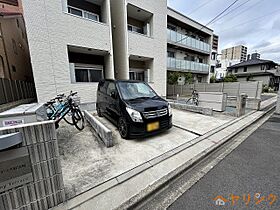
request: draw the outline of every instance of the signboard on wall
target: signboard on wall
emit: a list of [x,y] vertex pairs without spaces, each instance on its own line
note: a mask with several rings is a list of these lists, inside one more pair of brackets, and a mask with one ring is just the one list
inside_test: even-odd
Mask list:
[[18,3],[18,0],[0,0],[0,3],[5,3],[11,5],[16,6],[20,5]]
[[19,125],[24,124],[24,119],[11,119],[7,120],[4,120],[3,123],[3,127],[6,127]]
[[6,151],[0,151],[0,193],[22,185],[33,181],[32,171],[30,159],[27,148],[23,147],[24,148],[19,148]]

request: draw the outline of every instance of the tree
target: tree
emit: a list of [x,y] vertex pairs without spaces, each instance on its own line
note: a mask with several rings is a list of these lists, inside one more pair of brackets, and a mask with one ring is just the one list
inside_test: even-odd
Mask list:
[[178,78],[181,77],[185,77],[185,79],[186,83],[191,84],[193,83],[193,77],[192,73],[188,72],[189,73],[177,72],[168,72],[167,75],[167,83],[171,85],[177,84]]
[[189,84],[192,84],[193,82],[193,77],[192,73],[188,72],[189,73],[185,73],[186,82]]
[[210,79],[210,83],[216,83],[216,79],[215,75],[212,75]]
[[223,82],[237,82],[237,77],[235,76],[236,75],[231,74],[227,75],[225,78],[224,76]]

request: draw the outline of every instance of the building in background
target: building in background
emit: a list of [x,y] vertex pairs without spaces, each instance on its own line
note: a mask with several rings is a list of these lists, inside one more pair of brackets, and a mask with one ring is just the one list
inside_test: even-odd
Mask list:
[[243,46],[244,45],[238,45],[240,46],[235,46],[230,48],[224,49],[222,51],[221,60],[226,60],[236,62],[241,62],[246,61],[247,57],[247,47]]
[[3,78],[11,80],[29,81],[33,81],[32,70],[30,60],[29,51],[26,33],[24,21],[21,13],[17,12],[17,10],[13,11],[10,7],[9,9],[5,8],[0,8],[0,78]]
[[[174,71],[187,73],[191,73],[195,82],[209,82],[210,78],[210,71],[212,48],[212,44],[213,40],[217,41],[217,37],[213,38],[213,30],[206,27],[197,22],[174,10],[168,7],[167,16],[167,71],[170,72]],[[215,49],[212,54],[215,55]]]
[[222,80],[227,74],[227,68],[231,66],[247,60],[247,47],[242,45],[238,45],[240,46],[236,46],[225,49],[223,49],[221,55],[219,59],[218,58],[219,62],[218,67],[217,66],[215,73],[217,81],[218,80]]
[[11,11],[21,13],[22,15],[22,4],[21,0],[0,0],[0,8]]
[[259,58],[256,58],[261,56],[259,54],[255,54],[248,60],[228,67],[228,74],[232,74],[237,76],[238,81],[263,81],[263,84],[268,86],[276,90],[278,90],[280,81],[280,72],[278,66],[278,64],[270,60],[257,59]]
[[256,59],[260,59],[260,54],[256,52],[257,53],[252,53],[250,58],[247,60],[251,59],[255,60]]
[[218,65],[217,60],[218,62],[218,47],[219,37],[217,35],[213,34],[212,45],[211,60],[210,73],[210,77],[215,76],[216,69]]

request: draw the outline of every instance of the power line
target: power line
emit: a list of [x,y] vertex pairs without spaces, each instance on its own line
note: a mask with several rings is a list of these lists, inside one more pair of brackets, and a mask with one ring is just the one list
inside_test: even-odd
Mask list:
[[248,23],[253,22],[260,19],[271,15],[279,11],[280,11],[280,9],[278,9],[268,14],[255,18],[248,21],[246,21],[244,22],[231,27],[231,28],[226,29],[221,31],[218,32],[220,33],[225,31],[232,30],[234,28],[244,25]]
[[[243,10],[239,13],[235,14],[235,18],[236,17],[244,13],[245,12],[249,11],[248,10],[253,8],[263,1],[265,0],[260,0],[257,2],[248,9],[245,9]],[[230,20],[228,19],[230,18],[226,19],[226,20]]]
[[236,10],[250,1],[252,0],[248,0],[244,2],[231,10],[222,16],[217,19],[213,22],[210,24],[212,24],[218,21],[224,17],[228,15]]
[[240,0],[236,0],[231,4],[219,14],[215,17],[209,22],[204,26],[206,26],[212,23],[213,22],[223,14],[235,4]]
[[[235,4],[240,0],[236,0],[232,3],[225,9],[217,15],[210,21],[205,25],[203,27],[196,31],[194,32],[200,31],[208,25],[214,21],[223,14]],[[188,38],[188,36],[180,40],[175,42],[176,43],[180,42]]]
[[211,2],[213,0],[210,0],[202,4],[190,12],[188,15],[191,15],[192,14],[201,8],[205,6]]

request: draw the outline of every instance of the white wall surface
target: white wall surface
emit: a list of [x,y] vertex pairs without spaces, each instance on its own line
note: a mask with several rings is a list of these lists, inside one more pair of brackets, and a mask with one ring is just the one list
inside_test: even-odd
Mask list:
[[[74,16],[63,11],[63,1],[59,0],[39,0],[33,1],[27,0],[23,0],[23,6],[31,57],[36,88],[39,102],[43,102],[53,97],[57,94],[63,92],[78,91],[81,98],[82,104],[96,101],[96,93],[97,83],[71,83],[67,45],[77,46],[105,51],[112,55],[111,28],[110,16],[108,14],[108,23],[100,23]],[[111,57],[107,69],[109,73],[109,77],[113,77],[113,60]],[[109,14],[109,0],[105,0],[107,3],[107,9]]]

